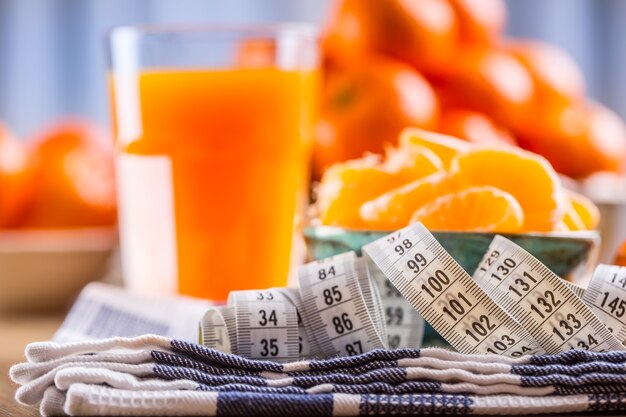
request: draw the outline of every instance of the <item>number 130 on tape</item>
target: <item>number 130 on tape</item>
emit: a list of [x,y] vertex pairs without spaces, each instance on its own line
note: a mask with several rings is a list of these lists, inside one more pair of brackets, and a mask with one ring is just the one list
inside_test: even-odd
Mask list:
[[513,316],[540,344],[548,353],[553,354],[574,348],[596,351],[624,350],[623,346],[583,301],[570,290],[565,282],[529,253],[511,241],[501,236],[496,235],[473,277],[479,284],[496,302]]
[[420,314],[459,352],[468,354],[483,353],[501,354],[513,357],[519,357],[526,354],[543,352],[539,345],[521,325],[514,320],[488,296],[444,249],[422,224],[415,224],[380,239],[364,247],[364,252]]

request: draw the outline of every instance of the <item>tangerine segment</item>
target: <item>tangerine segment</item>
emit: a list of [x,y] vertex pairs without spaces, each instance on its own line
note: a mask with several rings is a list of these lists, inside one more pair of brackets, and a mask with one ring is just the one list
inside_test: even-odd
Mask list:
[[335,164],[327,169],[323,176],[317,192],[319,213],[322,224],[357,229],[363,229],[365,225],[359,214],[359,208],[363,203],[407,182],[404,176],[400,176],[384,169],[380,163],[380,159],[372,155],[364,158]]
[[414,146],[398,148],[391,147],[387,147],[386,152],[386,158],[383,166],[386,171],[405,177],[409,181],[422,178],[444,169],[441,159],[431,150],[423,146],[416,145]]
[[453,180],[459,189],[475,186],[494,186],[513,195],[524,210],[523,231],[551,231],[563,217],[565,210],[565,194],[557,174],[545,158],[530,152],[511,147],[477,147],[467,152],[460,154],[452,161],[450,170]]
[[449,167],[451,160],[459,154],[466,152],[471,149],[471,144],[455,137],[423,130],[416,128],[406,128],[401,132],[399,142],[401,148],[416,146],[426,147],[437,155],[445,167]]
[[524,221],[524,212],[520,204],[512,194],[491,186],[483,186],[481,187],[470,187],[461,191],[446,194],[424,205],[413,214],[411,222],[421,222],[428,228],[433,230],[492,232],[504,232],[508,233],[520,231]]
[[425,203],[446,192],[445,190],[447,182],[448,176],[445,171],[440,171],[389,191],[372,200],[365,202],[360,208],[359,212],[361,219],[368,229],[373,230],[394,230],[399,229],[408,225],[412,214]]
[[574,207],[572,201],[570,197],[566,196],[565,201],[565,212],[563,217],[562,222],[566,230],[574,231],[587,230],[587,228],[577,211]]
[[573,208],[581,220],[585,227],[585,229],[592,230],[597,227],[600,219],[600,212],[597,206],[588,198],[580,194],[571,191],[567,191],[571,204]]

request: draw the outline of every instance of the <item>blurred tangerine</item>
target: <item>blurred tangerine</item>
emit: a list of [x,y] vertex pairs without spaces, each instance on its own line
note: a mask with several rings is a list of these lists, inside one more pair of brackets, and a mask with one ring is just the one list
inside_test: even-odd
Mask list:
[[498,43],[500,37],[505,27],[507,18],[506,7],[503,0],[449,0],[455,11],[459,25],[459,34],[461,42],[471,44],[490,45]]
[[36,165],[35,199],[24,219],[23,226],[37,228],[63,228],[101,226],[110,226],[116,222],[116,203],[115,182],[111,146],[107,136],[95,126],[83,120],[64,120],[56,123],[38,134],[32,144]]
[[617,265],[626,267],[626,239],[621,245],[617,251],[616,255],[615,253],[614,263]]
[[449,65],[446,71],[430,78],[444,107],[461,107],[479,111],[489,116],[497,122],[507,126],[527,114],[533,102],[535,92],[533,81],[527,69],[516,59],[504,51],[494,49],[475,47],[466,47],[458,52],[453,64]]
[[522,146],[547,158],[558,172],[576,178],[582,178],[598,171],[604,171],[623,172],[626,167],[626,128],[622,119],[613,111],[598,103],[589,103],[584,105],[553,106],[549,111],[537,113],[531,122],[523,124],[517,128],[518,138]]
[[0,123],[0,227],[13,227],[19,224],[21,218],[28,205],[32,201],[34,194],[34,174],[32,161],[25,147],[17,141],[6,125]]
[[485,114],[467,109],[456,108],[445,109],[442,113],[438,130],[443,133],[461,138],[473,143],[494,144],[517,145],[517,141],[508,130],[497,124]]
[[402,63],[391,59],[370,56],[366,60],[331,71],[327,74],[322,95],[321,119],[317,127],[314,154],[314,177],[319,178],[324,168],[335,162],[361,157],[365,151],[382,153],[386,144],[396,142],[399,132],[406,126],[432,128],[436,126],[438,114],[438,104],[436,96],[427,81],[417,71]]
[[538,41],[522,40],[508,40],[505,49],[520,61],[526,68],[534,80],[537,97],[541,105],[548,105],[556,101],[561,103],[580,102],[584,99],[585,91],[585,82],[580,68],[566,51],[554,45]]
[[432,72],[449,64],[457,47],[458,39],[458,27],[455,13],[451,5],[446,0],[342,0],[336,6],[325,30],[323,44],[327,53],[336,59],[342,59],[363,51],[376,52],[395,57],[410,64],[421,71]]

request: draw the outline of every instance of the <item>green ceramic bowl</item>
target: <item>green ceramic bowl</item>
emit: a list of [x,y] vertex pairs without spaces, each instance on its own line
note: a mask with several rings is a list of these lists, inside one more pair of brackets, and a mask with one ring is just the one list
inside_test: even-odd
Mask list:
[[[581,232],[559,232],[516,234],[502,234],[522,247],[532,254],[560,277],[575,281],[577,276],[587,269],[590,263],[594,263],[600,240],[599,234],[594,231],[583,231]],[[361,247],[391,232],[356,231],[326,226],[305,227],[304,233],[309,259],[320,259],[351,250],[360,252]],[[496,233],[452,232],[433,232],[434,236],[461,266],[471,275],[477,267]]]
[[[515,234],[502,234],[528,251],[559,276],[574,282],[581,276],[589,273],[597,256],[600,239],[599,234],[593,230],[583,232],[562,232]],[[304,233],[309,259],[316,260],[353,250],[360,254],[361,247],[389,233],[381,232],[356,231],[326,226],[305,227]],[[433,232],[434,236],[461,266],[471,275],[477,267],[496,233],[448,232]],[[424,335],[423,346],[438,346],[449,347],[448,343],[427,323]]]

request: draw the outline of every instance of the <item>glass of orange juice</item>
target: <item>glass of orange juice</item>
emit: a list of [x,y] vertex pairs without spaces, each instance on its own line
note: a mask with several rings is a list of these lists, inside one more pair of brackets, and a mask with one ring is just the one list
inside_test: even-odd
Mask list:
[[110,33],[111,59],[110,86],[117,150],[122,261],[125,282],[131,289],[146,293],[177,293],[223,301],[231,290],[282,286],[286,284],[293,254],[294,220],[305,201],[309,158],[318,76],[318,50],[315,30],[307,24],[273,24],[247,27],[193,27],[185,28],[141,26],[116,28]]

